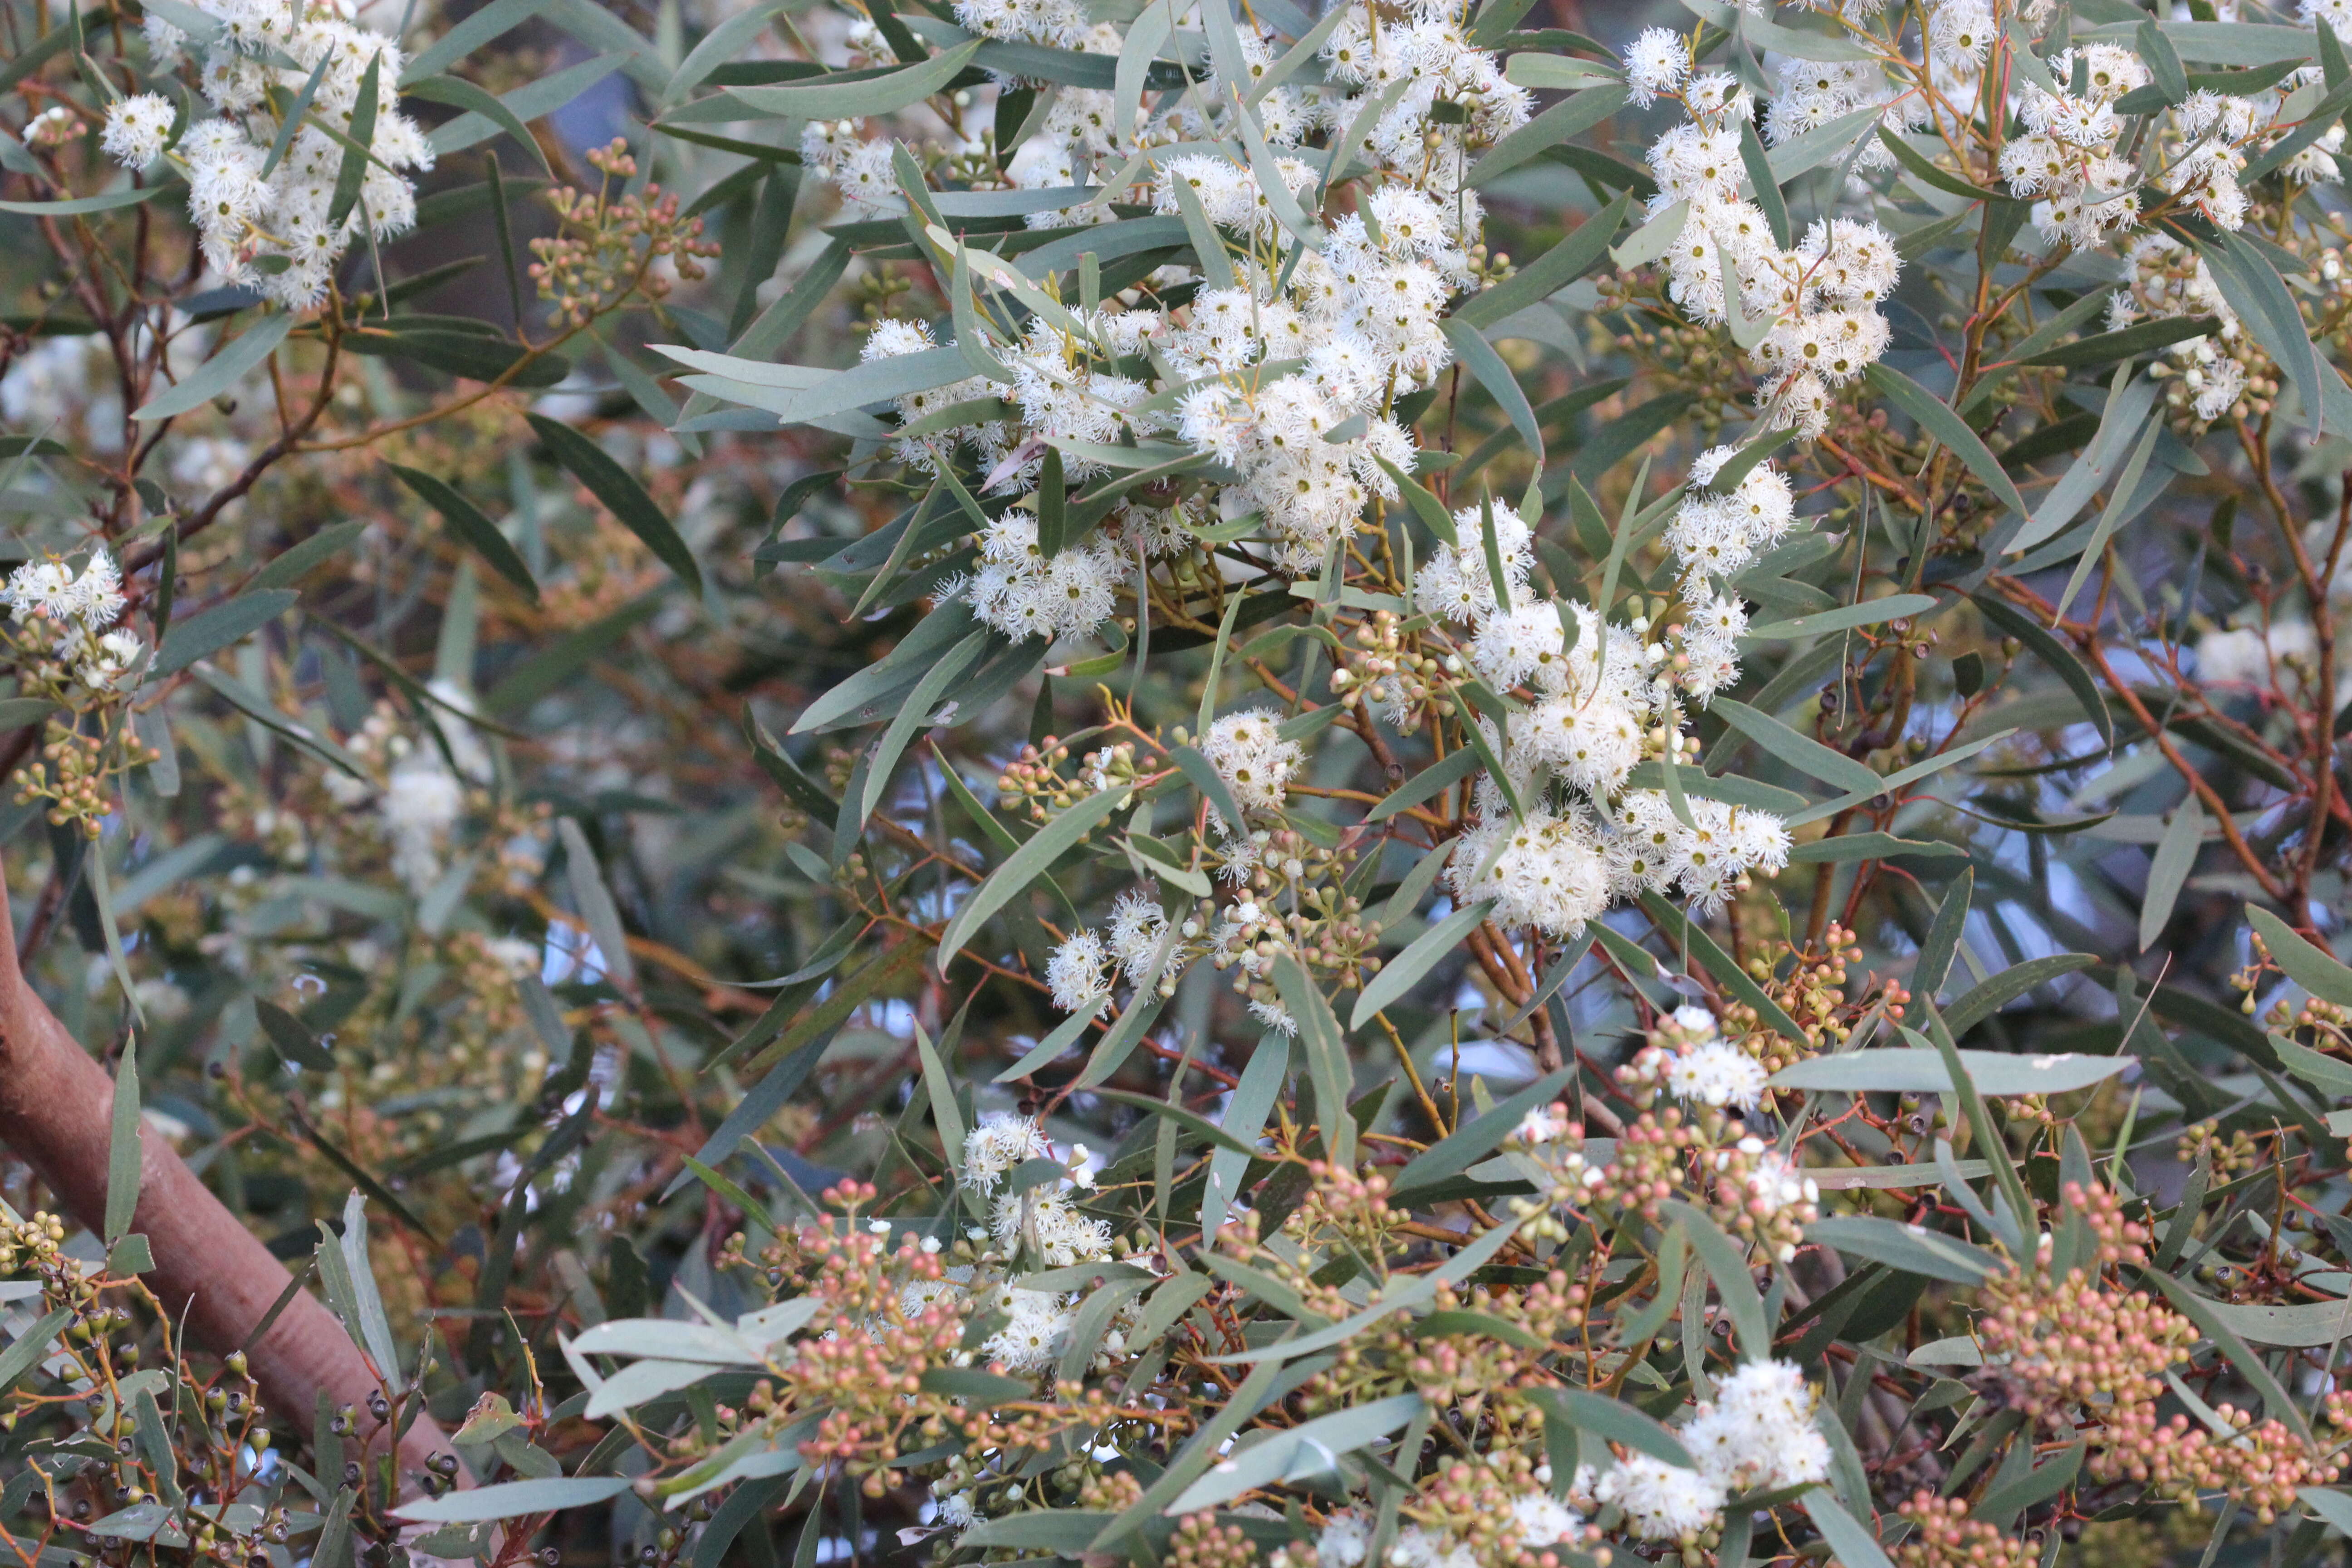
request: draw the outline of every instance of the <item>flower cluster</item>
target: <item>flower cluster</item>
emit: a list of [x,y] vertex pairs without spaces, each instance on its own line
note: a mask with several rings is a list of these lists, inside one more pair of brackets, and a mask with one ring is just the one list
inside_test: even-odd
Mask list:
[[1718,1110],[1755,1110],[1766,1090],[1767,1072],[1757,1059],[1720,1035],[1715,1016],[1704,1008],[1685,1005],[1662,1019],[1639,1053],[1617,1071],[1617,1078],[1633,1095],[1637,1104],[1647,1105],[1656,1088],[1663,1086],[1677,1099]]
[[[1787,861],[1786,827],[1768,812],[1694,797],[1679,809],[1662,789],[1628,787],[1634,768],[1646,759],[1696,758],[1685,731],[1685,694],[1700,699],[1720,687],[1731,656],[1709,628],[1685,624],[1683,652],[1670,659],[1663,643],[1643,641],[1648,624],[1605,626],[1591,607],[1546,602],[1532,591],[1531,531],[1513,508],[1492,503],[1463,510],[1453,519],[1461,544],[1440,547],[1416,582],[1417,604],[1433,617],[1465,626],[1468,663],[1492,688],[1529,692],[1499,737],[1483,718],[1479,725],[1499,747],[1508,785],[1482,774],[1477,793],[1478,826],[1454,849],[1447,878],[1462,902],[1496,899],[1499,923],[1570,938],[1614,902],[1673,887],[1707,910],[1720,906],[1751,868],[1775,871]],[[1727,613],[1745,627],[1738,602],[1726,597]]]
[[1693,1545],[1718,1522],[1727,1498],[1732,1493],[1818,1483],[1829,1475],[1829,1443],[1813,1424],[1814,1394],[1797,1367],[1785,1362],[1763,1361],[1744,1364],[1722,1381],[1712,1402],[1702,1401],[1680,1435],[1697,1468],[1685,1468],[1647,1454],[1632,1453],[1597,1479],[1591,1494],[1601,1505],[1622,1510],[1628,1529],[1640,1539]]
[[41,651],[53,667],[57,682],[96,698],[118,690],[144,654],[144,643],[135,631],[119,625],[126,605],[120,570],[111,554],[102,547],[93,550],[79,573],[55,557],[16,567],[0,592],[0,601],[23,628],[47,645]]
[[[1753,113],[1752,100],[1726,72],[1688,73],[1688,51],[1680,39],[1654,29],[1638,38],[1628,56],[1629,81],[1650,94],[1673,93],[1691,117],[1655,142],[1645,155],[1660,189],[1651,206],[1657,216],[1682,205],[1680,229],[1668,251],[1669,295],[1691,319],[1706,324],[1756,319],[1766,326],[1749,352],[1759,378],[1759,405],[1774,424],[1812,436],[1826,430],[1831,392],[1853,381],[1885,352],[1891,331],[1877,308],[1891,293],[1901,266],[1891,238],[1873,222],[1834,218],[1814,222],[1792,248],[1779,244],[1765,212],[1739,194],[1745,174],[1739,126]],[[1801,100],[1803,110],[1774,119],[1775,139],[1787,140],[1849,101],[1854,90],[1834,67],[1825,81]]]
[[[1026,1252],[1050,1268],[1104,1259],[1109,1257],[1112,1238],[1109,1225],[1081,1214],[1069,1194],[1071,1188],[1091,1185],[1083,1145],[1074,1150],[1075,1169],[1053,1178],[1053,1184],[1007,1185],[1006,1174],[1032,1160],[1053,1161],[1053,1146],[1034,1119],[1001,1110],[983,1117],[968,1140],[961,1183],[991,1202],[989,1234],[1005,1258]],[[1031,1333],[1045,1321],[1050,1295],[1009,1288],[997,1304],[1022,1327],[1015,1339],[1039,1355],[1050,1337]]]
[[[168,156],[187,175],[189,217],[200,235],[205,262],[222,279],[255,289],[289,310],[310,309],[324,299],[338,260],[362,236],[384,240],[411,229],[417,215],[414,174],[432,169],[436,154],[421,131],[398,107],[396,87],[406,59],[397,40],[356,24],[334,0],[285,6],[247,0],[197,0],[196,8],[217,24],[200,61],[199,86],[215,118],[197,120],[170,142],[176,118],[171,100],[153,92],[121,99],[110,106],[101,144],[109,153],[134,171]],[[161,70],[179,62],[193,40],[161,14],[149,13],[145,24],[152,63]],[[347,163],[358,175],[355,200],[341,204],[338,194]],[[301,124],[286,127],[284,119],[296,105],[308,105]]]
[[1895,1556],[1902,1568],[2032,1568],[2042,1555],[2041,1542],[2032,1536],[2004,1531],[1984,1521],[1971,1518],[1969,1505],[1959,1498],[1943,1498],[1923,1489],[1904,1505],[1899,1513],[1913,1525],[1914,1534],[1898,1548]]

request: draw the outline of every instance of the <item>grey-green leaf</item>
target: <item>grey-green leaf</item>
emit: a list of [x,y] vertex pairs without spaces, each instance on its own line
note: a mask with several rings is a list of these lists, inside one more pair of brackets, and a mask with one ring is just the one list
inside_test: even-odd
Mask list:
[[148,670],[151,680],[173,675],[211,654],[234,644],[276,618],[299,602],[299,593],[289,589],[277,589],[244,595],[173,623]]
[[2140,948],[2144,951],[2154,945],[2169,921],[2179,894],[2186,883],[2202,843],[2207,819],[2198,796],[2192,791],[2176,809],[2155,850],[2144,892],[2137,932]]
[[1867,1526],[1853,1518],[1825,1488],[1808,1492],[1800,1501],[1843,1568],[1893,1568],[1885,1552]]
[[1548,1417],[1554,1415],[1574,1427],[1683,1468],[1696,1468],[1692,1457],[1673,1432],[1633,1405],[1590,1390],[1572,1388],[1530,1390],[1530,1397],[1546,1410]]
[[558,819],[557,828],[566,851],[566,872],[580,914],[598,949],[600,963],[606,974],[625,990],[634,984],[634,963],[627,948],[625,931],[586,837],[576,820],[568,816]]
[[630,1489],[634,1482],[624,1477],[579,1477],[514,1481],[415,1500],[394,1510],[396,1517],[416,1521],[445,1523],[476,1522],[552,1512],[604,1502]]
[[435,476],[398,464],[386,464],[393,473],[441,516],[450,528],[492,568],[537,603],[541,592],[524,559],[491,520],[452,486]]
[[2336,1005],[2352,1006],[2352,969],[2302,937],[2269,910],[2249,904],[2247,911],[2251,922],[2273,958],[2290,978],[2316,998]]
[[702,591],[702,580],[697,562],[671,522],[641,484],[595,442],[566,425],[534,413],[525,417],[560,464],[572,473],[626,527],[698,595]]
[[1127,796],[1119,790],[1097,792],[1061,813],[1000,865],[965,900],[941,937],[936,961],[941,973],[987,920],[1049,868],[1055,860],[1107,818]]
[[134,417],[142,421],[161,420],[193,411],[236,386],[249,373],[258,368],[281,344],[296,324],[296,317],[284,311],[263,316],[184,380],[153,397],[135,412]]
[[1922,429],[1953,451],[1978,479],[2008,508],[2021,514],[2025,510],[2024,500],[1996,458],[1958,413],[1910,378],[1882,363],[1868,366],[1864,374],[1874,386],[1921,426]]
[[984,41],[975,38],[910,66],[859,80],[845,82],[819,79],[790,85],[730,89],[724,95],[737,110],[727,118],[746,119],[740,110],[750,109],[757,117],[831,120],[868,117],[894,112],[943,90],[972,60]]
[[1408,1393],[1343,1409],[1289,1428],[1268,1433],[1261,1442],[1234,1449],[1169,1504],[1163,1511],[1172,1518],[1213,1507],[1254,1489],[1290,1479],[1338,1474],[1338,1457],[1365,1447],[1400,1428],[1424,1406],[1422,1394]]
[[124,1047],[118,1068],[113,1089],[105,1211],[105,1239],[110,1245],[126,1234],[133,1222],[141,1189],[142,1147],[140,1134],[142,1117],[140,1081],[134,1044]]
[[1826,1244],[1850,1255],[1883,1264],[1906,1273],[1964,1284],[1979,1284],[2000,1266],[1994,1256],[1970,1244],[1919,1226],[1875,1216],[1844,1215],[1819,1219],[1806,1228],[1807,1240]]
[[[1939,1053],[1928,1049],[1886,1048],[1816,1058],[1781,1069],[1769,1080],[1773,1088],[1849,1092],[1950,1092],[1952,1082]],[[2085,1088],[2126,1070],[2137,1058],[2122,1056],[2095,1056],[2069,1053],[2032,1056],[1971,1050],[1958,1053],[1979,1092],[1988,1095],[2057,1094]]]
[[1437,963],[1456,950],[1494,909],[1494,900],[1487,900],[1457,910],[1426,931],[1394,959],[1384,964],[1360,993],[1350,1016],[1349,1028],[1362,1028],[1375,1015],[1407,994]]
[[1811,777],[1849,794],[1879,789],[1882,777],[1863,763],[1801,733],[1777,719],[1735,700],[1718,698],[1712,706],[1733,728],[1751,739],[1770,754]]
[[1944,1014],[1944,1023],[1956,1042],[1976,1025],[2015,998],[2063,975],[2089,966],[2094,962],[2088,954],[2066,953],[2031,960],[1995,973],[1954,1003]]

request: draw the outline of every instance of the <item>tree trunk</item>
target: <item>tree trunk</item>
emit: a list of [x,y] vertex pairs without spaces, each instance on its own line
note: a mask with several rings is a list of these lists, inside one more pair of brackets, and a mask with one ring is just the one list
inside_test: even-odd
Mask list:
[[[285,1266],[212,1193],[165,1141],[142,1130],[142,1185],[132,1228],[147,1237],[155,1267],[143,1279],[198,1342],[223,1355],[243,1347],[265,1407],[305,1430],[321,1389],[335,1405],[354,1406],[357,1434],[371,1451],[380,1452],[390,1433],[367,1412],[380,1382],[340,1321],[312,1294],[299,1292],[258,1340],[247,1341],[292,1278]],[[114,1085],[107,1073],[62,1025],[20,973],[11,927],[0,925],[8,940],[0,940],[0,1142],[35,1171],[81,1225],[98,1232],[104,1219]],[[420,1415],[400,1443],[399,1492],[410,1492],[428,1456],[447,1450],[446,1437],[428,1415]],[[0,880],[0,913],[6,910],[5,882]]]

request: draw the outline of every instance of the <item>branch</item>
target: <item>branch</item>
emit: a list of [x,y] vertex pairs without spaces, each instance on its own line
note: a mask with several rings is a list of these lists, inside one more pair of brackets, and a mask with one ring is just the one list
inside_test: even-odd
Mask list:
[[[133,1226],[147,1236],[156,1266],[145,1280],[175,1317],[184,1312],[196,1340],[220,1354],[244,1348],[267,1405],[298,1423],[307,1418],[321,1391],[336,1405],[352,1406],[364,1440],[390,1438],[385,1424],[369,1425],[368,1400],[382,1385],[341,1324],[315,1296],[298,1292],[265,1334],[247,1342],[291,1279],[289,1271],[161,1138],[142,1137],[142,1185]],[[103,1225],[114,1083],[22,977],[12,942],[0,942],[0,1139],[54,1191],[77,1220],[96,1231]],[[429,1415],[420,1415],[398,1443],[404,1487],[432,1454],[448,1450],[447,1438]],[[5,912],[5,882],[0,882],[0,912]]]

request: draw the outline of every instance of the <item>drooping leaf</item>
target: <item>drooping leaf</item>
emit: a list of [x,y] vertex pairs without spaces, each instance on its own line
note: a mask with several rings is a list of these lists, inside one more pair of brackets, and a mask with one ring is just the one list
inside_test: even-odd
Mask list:
[[499,133],[509,120],[525,123],[555,113],[627,63],[625,55],[606,53],[514,89],[499,100],[509,114],[498,119],[471,109],[428,132],[425,141],[436,154],[443,156],[475,145]]
[[633,1481],[624,1477],[573,1477],[512,1481],[410,1501],[393,1510],[396,1517],[420,1522],[461,1523],[499,1520],[561,1511],[606,1501],[630,1489]]
[[1950,449],[2005,507],[2021,513],[2025,510],[2023,500],[1998,459],[1960,416],[1918,384],[1881,362],[1868,366],[1864,375],[1873,386],[1944,446]]
[[230,646],[278,617],[299,601],[299,593],[289,589],[276,589],[244,595],[175,622],[148,668],[149,679],[162,679],[173,675],[214,653]]
[[1493,911],[1494,900],[1489,900],[1459,908],[1428,929],[1395,958],[1386,963],[1360,993],[1350,1017],[1350,1028],[1361,1028],[1380,1011],[1403,997],[1430,971],[1461,946],[1467,935]]
[[234,388],[248,374],[259,368],[283,342],[297,322],[294,314],[274,311],[250,323],[235,340],[214,353],[193,374],[155,395],[135,412],[134,417],[142,421],[161,420],[193,411]]
[[1867,765],[1797,731],[1770,716],[1728,699],[1717,699],[1712,706],[1734,729],[1756,742],[1766,752],[1804,773],[1848,793],[1876,791],[1881,785],[1881,776]]
[[2247,905],[2248,919],[2271,956],[2288,977],[2318,999],[2336,1005],[2352,1006],[2352,970],[2301,936],[2269,910],[2254,905]]
[[1695,1460],[1673,1432],[1634,1406],[1598,1392],[1571,1388],[1539,1388],[1528,1391],[1528,1398],[1545,1411],[1548,1421],[1555,1417],[1578,1429],[1684,1468],[1696,1468]]
[[1885,1264],[1903,1272],[1963,1284],[1979,1285],[2000,1266],[1995,1256],[1963,1241],[1916,1226],[1873,1216],[1840,1216],[1822,1217],[1806,1228],[1807,1240],[1823,1243],[1855,1257]]
[[572,427],[533,412],[525,417],[558,462],[578,479],[602,504],[698,595],[704,588],[699,567],[673,524],[639,482],[597,444]]
[[522,556],[485,514],[452,486],[438,478],[394,462],[385,466],[443,518],[452,530],[491,567],[536,603],[541,595],[538,585]]
[[111,1109],[105,1209],[104,1239],[110,1245],[127,1234],[134,1219],[142,1186],[142,1162],[141,1088],[135,1048],[126,1047],[121,1057],[115,1079]]
[[941,937],[936,963],[942,973],[990,917],[1037,880],[1060,857],[1107,819],[1126,797],[1116,789],[1097,792],[1059,814],[1003,862],[965,900]]

